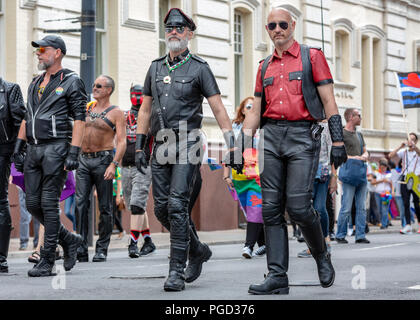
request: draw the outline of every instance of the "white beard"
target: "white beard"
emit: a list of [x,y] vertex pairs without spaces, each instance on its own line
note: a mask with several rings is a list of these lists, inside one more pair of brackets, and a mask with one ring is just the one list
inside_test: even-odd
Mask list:
[[189,40],[188,39],[174,40],[169,41],[168,39],[165,40],[166,44],[166,45],[169,50],[169,51],[178,52],[183,50],[187,48]]

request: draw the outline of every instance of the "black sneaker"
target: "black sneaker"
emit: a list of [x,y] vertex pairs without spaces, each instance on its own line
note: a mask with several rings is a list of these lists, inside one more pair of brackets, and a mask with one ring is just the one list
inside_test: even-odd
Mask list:
[[336,242],[339,243],[343,244],[347,244],[349,242],[344,238],[335,238]]
[[140,256],[146,256],[152,253],[156,250],[156,248],[153,242],[151,240],[149,241],[145,241],[140,251]]
[[137,243],[131,241],[128,247],[128,253],[130,258],[138,258],[140,255],[139,249],[138,248]]
[[361,238],[363,239],[358,239],[354,242],[357,243],[363,243],[367,244],[371,242],[367,239],[365,238]]
[[329,233],[330,240],[333,241],[335,240],[335,236],[334,232],[330,232],[332,233]]

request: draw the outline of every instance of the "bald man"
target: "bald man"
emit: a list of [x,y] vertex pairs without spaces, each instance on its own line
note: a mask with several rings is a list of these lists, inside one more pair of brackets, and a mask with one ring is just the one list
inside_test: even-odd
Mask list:
[[322,232],[319,215],[312,207],[312,191],[315,173],[317,172],[322,128],[317,122],[327,117],[332,140],[331,161],[337,169],[348,158],[343,143],[343,134],[341,120],[334,98],[332,77],[324,55],[320,49],[301,45],[294,39],[295,22],[288,11],[276,8],[271,11],[267,20],[266,29],[275,47],[273,54],[260,62],[257,74],[253,107],[245,120],[243,132],[245,142],[249,140],[248,134],[260,127],[264,130],[263,163],[265,168],[261,173],[261,183],[263,202],[263,217],[266,236],[268,275],[261,284],[249,286],[249,294],[288,294],[289,290],[287,273],[288,269],[288,238],[286,221],[284,215],[286,208],[292,220],[298,224],[317,265],[320,282],[323,287],[330,287],[334,281],[335,274]]

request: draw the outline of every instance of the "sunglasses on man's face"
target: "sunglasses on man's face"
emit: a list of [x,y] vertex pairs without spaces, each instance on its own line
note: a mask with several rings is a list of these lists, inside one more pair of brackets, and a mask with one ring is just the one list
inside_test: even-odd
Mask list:
[[282,21],[277,23],[275,22],[271,22],[267,24],[267,28],[271,31],[275,30],[277,25],[279,25],[280,28],[284,30],[287,30],[289,26],[289,23],[285,21]]
[[50,47],[39,47],[34,51],[41,53],[41,54],[46,53],[44,52],[48,49],[46,48],[52,48]]
[[95,88],[100,89],[104,87],[108,87],[110,86],[106,86],[99,84],[93,84],[93,88],[97,87]]
[[178,34],[182,34],[184,31],[185,30],[185,26],[166,26],[165,28],[165,32],[167,33],[171,33],[174,28],[175,28],[175,29]]

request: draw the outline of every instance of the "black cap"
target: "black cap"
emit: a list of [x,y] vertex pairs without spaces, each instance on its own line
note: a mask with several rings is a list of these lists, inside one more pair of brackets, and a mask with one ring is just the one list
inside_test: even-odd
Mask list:
[[62,52],[65,56],[66,52],[66,47],[65,43],[61,37],[59,36],[53,35],[49,35],[40,40],[36,41],[32,41],[31,43],[33,47],[45,47],[50,46],[56,49],[61,49]]
[[193,20],[184,13],[181,9],[177,8],[171,8],[166,15],[164,19],[164,24],[167,26],[186,26],[192,31],[196,30],[196,26]]
[[130,93],[135,92],[137,93],[140,92],[142,93],[143,91],[143,86],[142,86],[139,84],[134,84],[136,85],[132,85],[130,89]]

